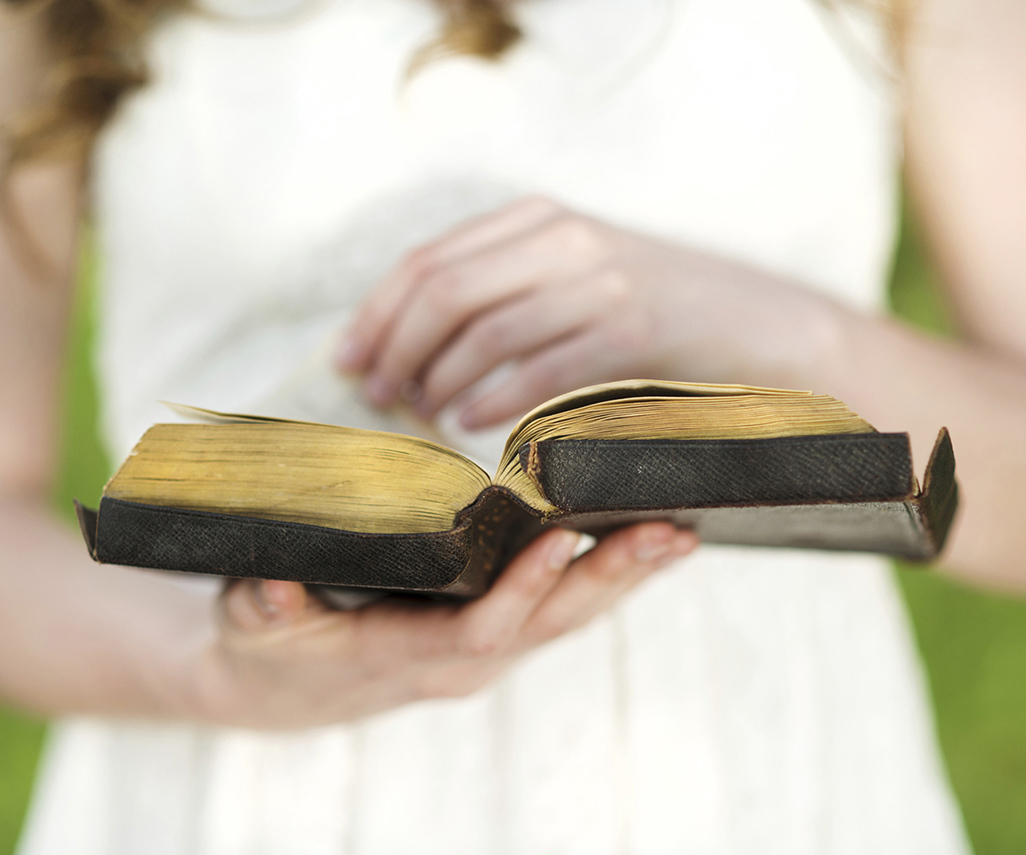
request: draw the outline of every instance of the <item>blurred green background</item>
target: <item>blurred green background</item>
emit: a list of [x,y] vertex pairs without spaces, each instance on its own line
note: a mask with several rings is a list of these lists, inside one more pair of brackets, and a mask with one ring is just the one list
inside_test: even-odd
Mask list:
[[[936,703],[939,738],[977,855],[1021,855],[1026,852],[1026,602],[970,591],[936,575],[898,567],[897,576],[908,603]],[[61,477],[54,496],[55,508],[71,522],[71,497],[95,501],[108,474],[108,465],[97,441],[95,387],[89,364],[93,337],[92,264],[87,259],[74,312],[65,376]],[[13,851],[45,732],[44,723],[0,709],[0,855]],[[952,326],[936,290],[934,278],[924,258],[913,223],[906,217],[896,259],[891,298],[895,313],[938,334],[951,334]]]

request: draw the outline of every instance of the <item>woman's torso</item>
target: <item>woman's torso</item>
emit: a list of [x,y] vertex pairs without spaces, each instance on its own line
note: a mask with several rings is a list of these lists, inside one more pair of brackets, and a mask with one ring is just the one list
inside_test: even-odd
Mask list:
[[881,303],[894,229],[896,149],[888,81],[865,35],[806,0],[532,0],[516,6],[527,36],[501,64],[465,57],[437,61],[406,80],[409,59],[438,29],[428,0],[300,0],[292,21],[182,18],[164,27],[152,49],[156,83],[126,106],[102,143],[96,165],[96,194],[103,272],[101,364],[108,430],[118,458],[160,411],[157,399],[171,392],[212,407],[257,401],[280,384],[293,359],[263,358],[278,371],[252,372],[252,358],[282,344],[284,327],[351,308],[410,248],[471,216],[533,191],[622,226],[713,251],[798,279],[863,308]]
[[[812,0],[530,0],[516,6],[526,39],[500,64],[465,57],[439,60],[404,82],[408,60],[437,30],[436,14],[422,0],[335,0],[294,11],[290,22],[187,17],[166,23],[154,43],[155,84],[128,103],[102,141],[95,165],[103,285],[100,366],[107,437],[116,459],[161,412],[158,399],[410,429],[368,408],[324,363],[324,342],[402,253],[466,218],[528,193],[544,193],[573,208],[633,229],[713,251],[792,277],[870,312],[881,304],[894,227],[897,146],[888,88],[872,28],[825,15]],[[299,734],[263,735],[179,726],[68,722],[55,737],[24,852],[137,852],[737,852],[961,852],[961,834],[937,765],[915,657],[884,564],[872,557],[704,548],[700,555],[663,574],[589,628],[535,653],[492,688],[469,699],[418,704],[355,725]],[[469,438],[442,421],[446,439],[493,464],[501,434]]]

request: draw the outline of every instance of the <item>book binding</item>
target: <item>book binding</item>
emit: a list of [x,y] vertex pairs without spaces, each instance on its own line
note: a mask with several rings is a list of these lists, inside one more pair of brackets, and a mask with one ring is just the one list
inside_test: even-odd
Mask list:
[[931,560],[942,550],[959,501],[953,451],[946,428],[940,432],[926,469],[922,491],[916,489],[907,434],[858,434],[750,440],[544,440],[520,448],[521,465],[555,511],[542,516],[504,487],[491,486],[457,516],[450,530],[415,534],[368,534],[299,523],[143,504],[104,497],[97,512],[75,503],[81,529],[92,557],[99,562],[237,577],[282,579],[314,584],[352,586],[465,598],[482,594],[512,556],[546,526],[559,525],[598,534],[642,520],[665,519],[694,530],[707,543],[878,552],[915,560]]

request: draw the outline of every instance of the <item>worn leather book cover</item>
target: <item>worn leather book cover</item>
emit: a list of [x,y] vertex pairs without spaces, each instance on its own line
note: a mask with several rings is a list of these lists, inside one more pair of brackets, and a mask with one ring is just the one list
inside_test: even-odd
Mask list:
[[406,533],[367,533],[298,522],[135,502],[104,495],[97,512],[75,504],[91,557],[100,562],[238,577],[252,577],[467,598],[483,594],[505,563],[546,526],[565,526],[597,535],[640,520],[668,520],[693,529],[708,543],[873,552],[928,561],[941,552],[959,500],[953,451],[946,429],[941,431],[927,467],[921,490],[914,475],[907,433],[872,433],[728,439],[549,439],[527,442],[514,449],[520,466],[543,500],[532,505],[506,487],[492,484],[458,514],[448,530]]

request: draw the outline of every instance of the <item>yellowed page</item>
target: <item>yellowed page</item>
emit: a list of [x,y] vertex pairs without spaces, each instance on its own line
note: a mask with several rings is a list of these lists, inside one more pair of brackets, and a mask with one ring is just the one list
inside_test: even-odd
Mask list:
[[105,496],[134,502],[313,524],[366,533],[444,531],[451,527],[456,513],[473,502],[490,481],[487,474],[460,454],[422,439],[358,429],[290,422],[260,421],[251,423],[154,425],[144,436],[105,489]]

